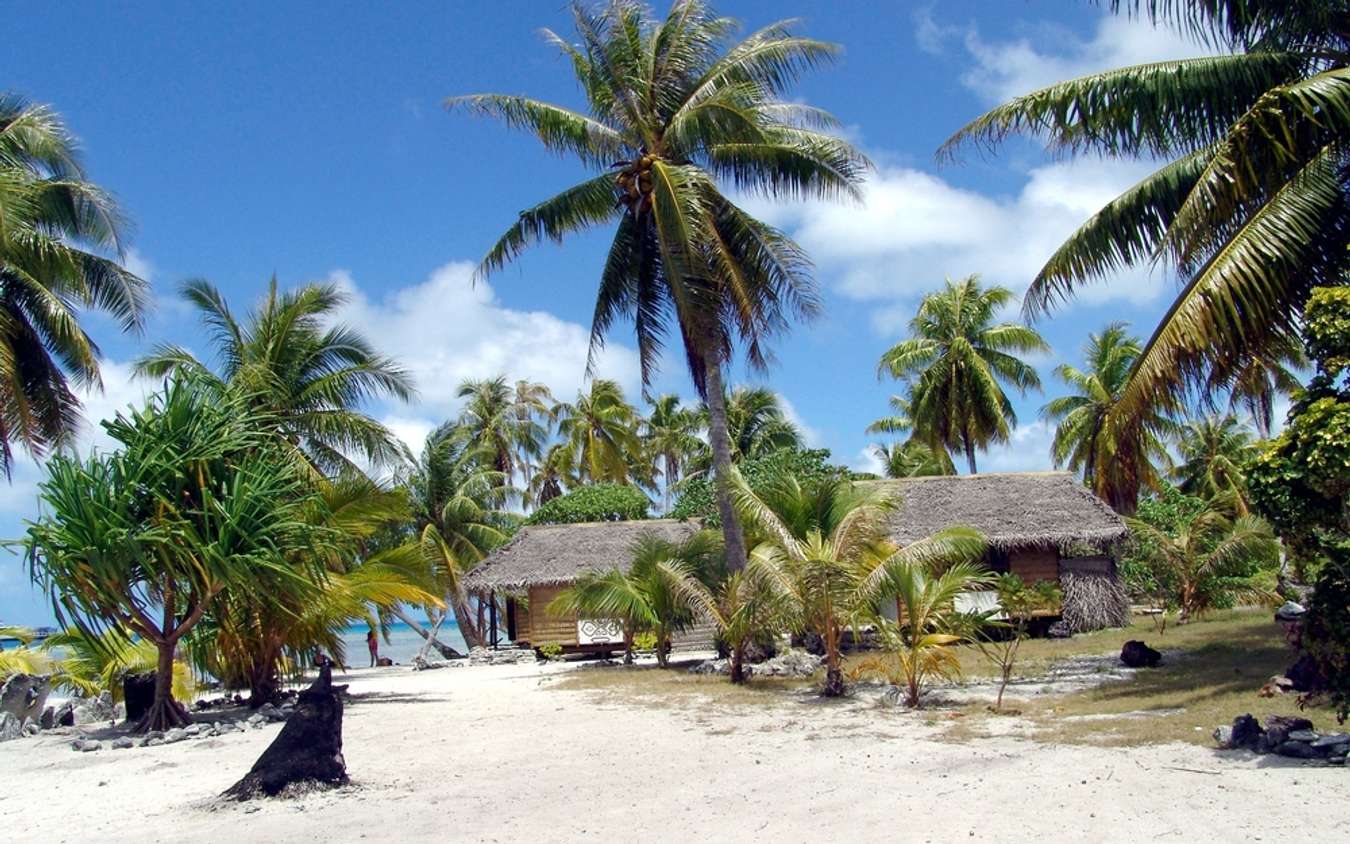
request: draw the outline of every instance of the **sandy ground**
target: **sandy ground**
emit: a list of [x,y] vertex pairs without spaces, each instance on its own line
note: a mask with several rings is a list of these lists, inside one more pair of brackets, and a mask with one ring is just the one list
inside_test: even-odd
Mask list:
[[1350,769],[1309,767],[1279,759],[1179,745],[1114,749],[1034,743],[1013,736],[958,742],[940,739],[927,716],[879,709],[866,700],[827,705],[804,698],[769,706],[656,708],[621,701],[599,692],[554,689],[560,665],[467,667],[418,673],[403,668],[362,670],[346,677],[354,696],[344,722],[345,754],[353,785],[292,799],[221,805],[212,797],[240,778],[281,726],[156,747],[77,753],[56,733],[0,744],[0,829],[9,841],[489,841],[851,840],[855,841],[1086,840],[1350,840]]

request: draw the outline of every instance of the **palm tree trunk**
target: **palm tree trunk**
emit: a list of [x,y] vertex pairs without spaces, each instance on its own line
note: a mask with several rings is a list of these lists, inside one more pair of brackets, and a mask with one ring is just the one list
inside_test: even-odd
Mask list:
[[718,507],[724,539],[726,564],[728,572],[744,569],[747,557],[744,536],[731,501],[731,481],[732,463],[725,401],[726,395],[722,379],[721,366],[714,352],[710,349],[704,354],[705,385],[709,415],[709,440],[712,448]]
[[967,460],[969,472],[971,475],[977,474],[975,451],[972,440],[968,433],[962,435],[964,450]]
[[441,642],[436,636],[436,631],[429,631],[406,613],[400,605],[392,610],[393,615],[406,624],[440,653],[443,658],[449,659],[463,656],[453,648]]

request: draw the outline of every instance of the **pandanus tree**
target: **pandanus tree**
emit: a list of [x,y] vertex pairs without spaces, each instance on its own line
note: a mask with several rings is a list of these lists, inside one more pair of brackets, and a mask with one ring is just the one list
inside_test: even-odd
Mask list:
[[994,323],[998,311],[1012,301],[1012,292],[999,286],[984,288],[974,274],[955,282],[948,280],[942,289],[924,297],[910,327],[911,335],[882,354],[878,372],[908,381],[910,390],[906,405],[914,437],[935,447],[964,452],[970,474],[977,472],[975,452],[997,442],[1006,442],[1017,420],[1003,385],[1008,384],[1023,393],[1041,388],[1037,372],[1016,354],[1048,351],[1048,346],[1035,330],[1016,322]]
[[569,62],[586,99],[585,113],[522,96],[483,94],[452,98],[449,103],[535,134],[548,149],[577,159],[598,173],[523,212],[480,263],[481,276],[498,270],[531,245],[545,238],[557,241],[589,227],[615,223],[614,237],[602,269],[592,325],[592,362],[618,319],[633,319],[644,383],[650,383],[672,326],[679,337],[696,390],[709,406],[709,433],[728,560],[734,569],[745,564],[744,540],[730,500],[731,445],[728,438],[723,373],[738,345],[752,367],[766,367],[771,337],[785,327],[789,316],[809,317],[819,309],[810,263],[800,248],[782,232],[754,218],[721,191],[723,182],[746,194],[774,198],[857,197],[866,159],[832,132],[838,125],[828,113],[782,99],[802,73],[834,58],[837,47],[793,34],[788,23],[775,23],[735,43],[730,40],[736,24],[697,0],[675,1],[665,19],[657,19],[640,3],[615,0],[594,14],[579,3],[572,6],[578,43],[545,33]]
[[318,473],[360,472],[349,454],[381,466],[399,465],[406,453],[396,436],[376,420],[357,409],[370,400],[384,398],[408,400],[415,394],[409,374],[394,361],[378,354],[355,327],[332,323],[347,296],[332,284],[311,284],[282,293],[273,277],[263,302],[242,321],[233,314],[220,291],[204,280],[187,281],[180,290],[184,298],[199,314],[220,367],[215,371],[181,346],[161,345],[137,362],[137,372],[154,378],[185,371],[247,396],[257,409],[267,414],[285,437]]
[[1118,512],[1134,514],[1141,490],[1159,490],[1163,471],[1172,463],[1165,441],[1177,431],[1177,425],[1168,415],[1150,408],[1139,421],[1121,430],[1113,427],[1113,414],[1140,352],[1139,340],[1130,336],[1124,323],[1111,323],[1099,333],[1091,334],[1084,348],[1085,369],[1065,363],[1056,367],[1053,374],[1073,392],[1051,400],[1042,409],[1042,418],[1057,425],[1050,453],[1055,466],[1082,473],[1084,483]]
[[176,377],[142,408],[103,424],[118,449],[82,460],[62,454],[49,459],[39,494],[44,514],[29,525],[25,541],[27,564],[34,580],[49,594],[58,620],[92,636],[137,637],[153,643],[158,651],[153,705],[136,728],[142,731],[185,725],[189,715],[172,694],[175,650],[225,592],[263,602],[285,600],[325,575],[313,552],[332,543],[331,529],[316,526],[313,513],[324,504],[294,459],[246,400],[192,377]]
[[87,179],[74,139],[56,112],[11,94],[0,94],[0,468],[9,473],[16,442],[37,458],[68,439],[78,429],[80,404],[71,387],[100,386],[99,348],[78,322],[80,307],[104,311],[126,331],[140,331],[148,293],[146,283],[105,254],[122,254],[124,221],[114,199]]
[[1028,93],[977,118],[946,143],[944,154],[970,144],[994,146],[1015,133],[1042,138],[1055,154],[1098,155],[1160,162],[1160,168],[1105,205],[1068,238],[1037,274],[1023,302],[1028,316],[1042,315],[1075,296],[1084,285],[1104,281],[1125,268],[1154,264],[1174,271],[1183,285],[1134,363],[1129,380],[1110,415],[1109,427],[1126,435],[1155,409],[1183,412],[1190,387],[1232,380],[1252,359],[1295,344],[1301,310],[1313,286],[1342,284],[1349,254],[1350,212],[1345,188],[1350,136],[1350,31],[1343,2],[1328,0],[1172,0],[1111,0],[1113,10],[1143,14],[1156,23],[1177,26],[1226,52],[1221,55],[1150,63],[1087,75]]
[[981,534],[967,527],[953,527],[901,548],[888,539],[889,520],[899,503],[884,487],[863,485],[837,479],[822,479],[804,484],[788,474],[754,492],[738,475],[735,488],[737,505],[761,540],[751,553],[756,568],[772,574],[780,591],[793,596],[798,632],[812,631],[820,636],[825,653],[826,677],[822,694],[835,697],[845,693],[841,656],[843,631],[880,621],[883,602],[896,596],[896,589],[913,579],[912,570],[976,562],[986,550]]

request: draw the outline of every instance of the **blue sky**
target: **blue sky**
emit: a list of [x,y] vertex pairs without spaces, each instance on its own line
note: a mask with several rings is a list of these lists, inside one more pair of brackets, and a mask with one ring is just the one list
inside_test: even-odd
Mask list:
[[[498,0],[478,3],[43,3],[8,18],[11,48],[0,55],[0,86],[55,106],[82,140],[92,178],[116,194],[135,223],[130,261],[154,286],[157,307],[143,338],[121,336],[99,316],[88,321],[105,354],[105,392],[88,398],[88,416],[100,419],[142,396],[147,387],[129,379],[129,362],[155,342],[173,341],[202,351],[200,332],[173,292],[184,278],[207,277],[241,310],[257,298],[274,272],[284,286],[328,278],[348,286],[353,300],[345,316],[415,372],[420,401],[371,409],[413,444],[457,409],[452,390],[462,378],[500,373],[546,381],[560,395],[572,396],[581,383],[594,283],[606,241],[603,232],[539,248],[486,285],[470,286],[469,269],[521,209],[586,175],[580,166],[544,153],[533,139],[440,107],[448,95],[486,91],[524,93],[572,106],[583,105],[565,64],[539,39],[539,26],[569,34],[565,3]],[[813,444],[832,449],[837,460],[866,469],[866,423],[883,413],[891,387],[874,376],[877,358],[902,332],[920,296],[948,277],[976,273],[1019,292],[1063,236],[1147,168],[1127,161],[1048,161],[1033,144],[1012,143],[992,157],[973,154],[960,164],[937,166],[933,152],[952,131],[1000,100],[1076,74],[1199,51],[1175,35],[1105,14],[1087,2],[1024,0],[1016,3],[724,2],[718,8],[753,29],[786,16],[801,17],[801,31],[845,46],[842,62],[807,78],[796,94],[834,112],[877,165],[863,206],[752,204],[759,214],[794,233],[816,259],[827,314],[779,341],[777,367],[761,381],[781,392]],[[1059,360],[1076,361],[1087,333],[1122,318],[1146,334],[1164,309],[1171,280],[1138,273],[1093,289],[1040,327],[1055,351],[1037,362],[1048,391],[1015,402],[1022,422],[1012,441],[981,458],[981,470],[1048,469],[1049,430],[1037,420],[1039,406],[1058,390],[1049,372]],[[0,556],[0,620],[47,624],[51,614],[17,560]],[[0,537],[17,537],[35,510],[39,467],[21,460],[11,484],[0,488]],[[627,326],[615,332],[601,369],[636,395],[639,385]],[[671,361],[655,390],[692,393],[679,362]],[[92,425],[83,446],[101,442]]]

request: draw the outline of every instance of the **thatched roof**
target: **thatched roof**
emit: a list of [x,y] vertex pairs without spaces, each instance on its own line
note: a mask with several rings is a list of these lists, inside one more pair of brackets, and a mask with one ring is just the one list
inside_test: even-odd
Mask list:
[[1127,527],[1113,510],[1082,485],[1074,475],[1066,472],[1029,472],[919,478],[871,482],[895,490],[901,503],[892,518],[892,538],[899,543],[910,543],[953,525],[967,525],[983,532],[991,546],[1004,550],[1040,547],[1064,547],[1084,543],[1100,549],[1127,537]]
[[698,529],[697,523],[668,519],[625,521],[553,525],[525,526],[505,545],[491,553],[467,578],[466,586],[472,592],[501,591],[522,591],[530,586],[571,582],[580,573],[587,570],[608,571],[614,569],[627,570],[631,562],[631,546],[641,535],[652,534],[672,542],[682,541]]

